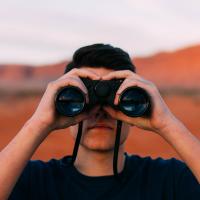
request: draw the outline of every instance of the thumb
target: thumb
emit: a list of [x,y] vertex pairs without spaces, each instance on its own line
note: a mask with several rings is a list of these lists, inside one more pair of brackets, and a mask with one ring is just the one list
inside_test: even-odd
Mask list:
[[111,117],[115,119],[120,120],[127,123],[132,126],[137,126],[137,127],[145,129],[147,122],[145,118],[139,117],[130,117],[121,112],[122,111],[116,110],[108,106],[104,106],[103,108]]

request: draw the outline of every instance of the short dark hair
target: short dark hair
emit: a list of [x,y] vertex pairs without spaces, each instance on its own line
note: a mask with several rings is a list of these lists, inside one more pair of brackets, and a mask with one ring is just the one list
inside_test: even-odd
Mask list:
[[82,47],[75,51],[75,52],[72,58],[72,61],[68,63],[65,69],[64,73],[66,73],[70,71],[70,70],[74,68],[78,68],[82,66],[95,67],[104,67],[115,70],[130,70],[134,72],[137,70],[132,62],[130,57],[127,52],[119,48],[111,46],[110,44],[103,44],[97,43],[99,44],[95,44],[87,46]]

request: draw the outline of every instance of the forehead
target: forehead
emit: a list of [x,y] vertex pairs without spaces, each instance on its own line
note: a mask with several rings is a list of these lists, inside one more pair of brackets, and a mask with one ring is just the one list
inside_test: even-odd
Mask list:
[[85,69],[93,72],[101,76],[107,75],[108,73],[114,71],[113,69],[109,69],[104,67],[92,67],[84,66],[80,68]]

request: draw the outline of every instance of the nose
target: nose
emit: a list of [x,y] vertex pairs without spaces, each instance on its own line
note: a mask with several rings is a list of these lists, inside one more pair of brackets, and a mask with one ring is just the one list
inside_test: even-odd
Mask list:
[[108,112],[107,114],[105,110],[103,110],[102,105],[96,113],[95,116],[96,119],[104,119],[109,117]]

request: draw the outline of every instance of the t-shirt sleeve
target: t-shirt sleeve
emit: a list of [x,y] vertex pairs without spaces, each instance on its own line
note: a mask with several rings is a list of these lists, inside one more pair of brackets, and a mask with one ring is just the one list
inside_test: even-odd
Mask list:
[[22,172],[22,173],[18,179],[8,199],[9,200],[25,200],[29,199],[30,181],[30,160],[28,163]]
[[200,198],[200,185],[197,180],[196,178],[190,169],[185,163],[181,161],[176,159],[172,159],[173,172],[173,176],[175,188],[175,195],[177,200],[199,200]]

